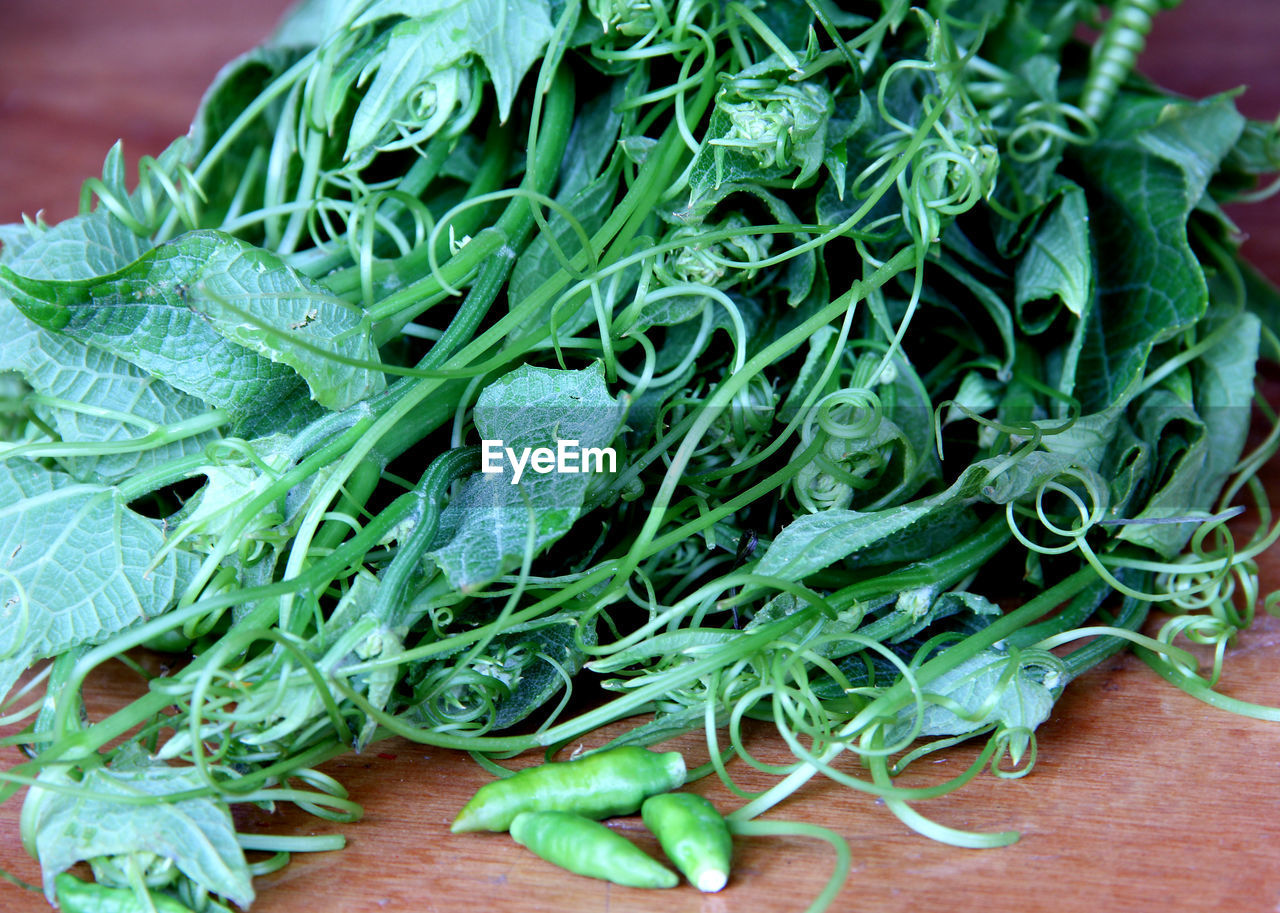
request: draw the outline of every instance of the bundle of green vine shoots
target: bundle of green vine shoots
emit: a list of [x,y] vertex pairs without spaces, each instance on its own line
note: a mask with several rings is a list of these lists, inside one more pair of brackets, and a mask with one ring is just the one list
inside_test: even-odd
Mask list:
[[[21,830],[52,898],[57,875],[87,859],[97,884],[147,909],[225,910],[252,902],[252,877],[342,840],[236,833],[231,805],[292,803],[334,821],[360,814],[321,762],[392,735],[497,760],[571,744],[651,746],[705,728],[712,773],[745,798],[729,818],[739,833],[818,774],[839,780],[929,837],[963,846],[1002,846],[1017,835],[967,833],[927,820],[912,803],[957,788],[984,771],[1022,777],[1035,761],[1035,733],[1070,680],[1126,647],[1192,696],[1249,716],[1280,716],[1214,691],[1228,643],[1277,597],[1261,593],[1255,558],[1280,536],[1256,473],[1280,440],[1274,414],[1256,391],[1256,361],[1280,352],[1280,298],[1241,258],[1225,203],[1261,198],[1280,161],[1278,126],[1242,118],[1229,94],[1196,101],[1167,94],[1131,71],[1157,0],[931,0],[730,0],[306,0],[266,43],[221,70],[187,134],[127,177],[118,145],[82,191],[80,216],[4,226],[0,256],[0,682],[7,739],[29,756],[0,775],[4,798],[26,791]],[[90,670],[115,661],[146,675],[139,647],[177,653],[131,704],[91,722],[81,692]],[[986,743],[966,772],[934,787],[903,789],[893,779],[922,756],[973,737]],[[766,720],[795,756],[782,771],[751,756],[742,734],[747,720]],[[764,793],[744,795],[732,777],[752,764],[778,778]],[[1249,507],[1261,520],[1247,538],[1227,520]]]

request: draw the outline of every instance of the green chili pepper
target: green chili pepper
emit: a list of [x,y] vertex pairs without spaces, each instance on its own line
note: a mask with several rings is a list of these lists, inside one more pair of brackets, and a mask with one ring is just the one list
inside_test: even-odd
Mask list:
[[499,831],[507,830],[517,815],[527,811],[569,811],[592,819],[635,813],[647,797],[683,786],[686,775],[685,761],[678,752],[659,753],[628,745],[588,756],[579,760],[547,764],[525,769],[508,778],[482,786],[461,811],[451,828],[453,832],[488,830]]
[[599,822],[566,811],[536,811],[520,813],[511,824],[510,831],[513,838],[545,860],[577,874],[603,879],[625,886],[644,888],[670,888],[679,884],[679,878],[631,842]]
[[[148,909],[139,899],[133,890],[125,888],[114,888],[93,882],[87,883],[65,872],[55,878],[56,897],[62,913],[147,913]],[[153,893],[150,899],[156,913],[193,913],[189,908],[168,895]]]
[[657,837],[664,851],[691,883],[704,892],[719,892],[727,883],[732,850],[732,839],[726,822],[709,801],[700,795],[689,793],[667,793],[650,797],[643,803],[641,812],[644,823]]

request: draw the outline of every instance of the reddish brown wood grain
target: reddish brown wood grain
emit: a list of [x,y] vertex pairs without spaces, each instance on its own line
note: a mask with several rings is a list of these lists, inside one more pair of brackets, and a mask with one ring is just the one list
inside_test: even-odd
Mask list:
[[[1003,850],[971,851],[939,845],[910,832],[876,801],[820,780],[769,815],[824,824],[848,836],[854,850],[854,873],[834,909],[922,911],[1274,911],[1280,904],[1280,727],[1216,712],[1167,685],[1133,657],[1121,657],[1072,684],[1039,735],[1040,758],[1027,778],[1007,782],[987,776],[956,794],[919,807],[953,827],[1022,831],[1022,842]],[[286,870],[261,880],[255,911],[649,911],[799,911],[820,888],[832,866],[828,847],[806,840],[741,840],[732,886],[707,898],[686,887],[656,895],[563,875],[498,834],[449,835],[448,822],[470,793],[487,778],[466,756],[392,740],[325,766],[367,810],[363,821],[342,827],[297,813],[243,813],[244,824],[276,833],[345,833],[350,845],[344,852],[298,857]],[[130,0],[110,4],[5,0],[0,29],[0,222],[43,208],[51,221],[74,213],[81,179],[97,172],[109,143],[124,136],[129,157],[157,153],[186,126],[204,87],[222,63],[260,38],[285,5],[277,0],[221,0],[216,4]],[[1142,67],[1163,83],[1195,96],[1253,83],[1240,105],[1248,114],[1270,118],[1280,111],[1280,71],[1274,66],[1280,26],[1272,0],[1190,0],[1160,21]],[[1265,618],[1233,647],[1222,691],[1244,699],[1280,706],[1280,622]],[[1245,250],[1268,274],[1280,279],[1280,210],[1271,203],[1236,215],[1251,237]],[[0,865],[31,881],[39,874],[17,844],[17,803],[0,806]],[[128,678],[106,669],[89,686],[88,700],[98,714],[121,703]],[[911,777],[915,783],[953,775],[973,758],[974,748],[944,754]],[[44,900],[0,883],[0,911],[44,909]],[[751,746],[764,761],[785,761],[785,748],[762,726],[752,732]],[[1267,588],[1280,587],[1280,563],[1272,553],[1262,560]],[[736,801],[717,781],[698,784],[726,809]],[[680,742],[694,763],[706,757],[706,747],[693,736]],[[741,786],[762,789],[770,779],[739,767]],[[617,824],[653,850],[634,818]],[[1271,467],[1267,488],[1280,494],[1280,478]],[[19,758],[0,752],[6,766]]]

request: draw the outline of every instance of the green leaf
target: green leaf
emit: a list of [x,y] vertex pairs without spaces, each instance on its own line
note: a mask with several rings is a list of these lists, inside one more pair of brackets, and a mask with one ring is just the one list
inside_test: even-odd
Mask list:
[[1114,402],[1114,394],[1143,372],[1151,346],[1184,330],[1204,314],[1208,293],[1201,267],[1187,240],[1186,224],[1217,166],[1233,147],[1245,123],[1227,96],[1196,102],[1123,94],[1116,100],[1105,131],[1095,143],[1075,153],[1088,181],[1090,222],[1099,252],[1098,305],[1088,317],[1076,379],[1076,394],[1088,412]]
[[[1143,436],[1171,468],[1166,481],[1135,519],[1140,521],[1165,520],[1200,511],[1212,511],[1217,496],[1243,450],[1248,431],[1254,387],[1254,371],[1259,349],[1261,323],[1255,315],[1246,312],[1233,315],[1218,325],[1225,334],[1197,360],[1194,409],[1166,391],[1156,389],[1139,410],[1139,421],[1147,426]],[[1164,557],[1173,557],[1184,547],[1196,528],[1194,523],[1138,523],[1126,526],[1117,537],[1157,550]],[[1172,422],[1180,422],[1193,434],[1190,441],[1182,441],[1167,431]]]
[[410,19],[393,27],[373,81],[361,100],[351,124],[344,158],[349,161],[363,162],[374,147],[395,138],[397,125],[426,139],[436,133],[449,120],[463,88],[458,64],[465,51],[437,28],[439,19]]
[[1073,464],[1071,455],[1033,451],[1012,460],[1006,457],[993,457],[970,464],[947,490],[897,506],[873,511],[830,509],[800,517],[781,530],[758,563],[754,573],[795,581],[904,533],[922,534],[922,529],[950,519],[958,509],[979,501],[1003,505],[1032,493]]
[[1000,403],[1000,395],[1006,385],[995,379],[987,377],[975,370],[971,370],[965,373],[943,419],[943,425],[966,419],[966,412],[982,415],[994,409]]
[[902,505],[881,510],[864,512],[844,509],[830,509],[800,517],[781,530],[756,566],[755,573],[790,580],[799,580],[814,572],[825,568],[883,540],[924,523],[956,500],[961,482],[976,496],[977,486],[962,478],[952,489]]
[[348,158],[353,150],[372,143],[384,125],[401,118],[412,92],[435,74],[454,66],[466,55],[474,52],[483,60],[497,95],[500,119],[508,119],[518,83],[543,52],[553,32],[547,0],[378,0],[354,23],[357,27],[396,15],[409,18],[396,26],[375,80],[357,112],[348,148]]
[[[514,474],[509,466],[503,472],[474,474],[442,514],[439,546],[429,555],[443,570],[454,587],[469,592],[520,565],[530,540],[535,555],[565,534],[580,516],[592,477],[591,473],[553,471],[540,475],[527,466],[518,484],[511,484]],[[555,370],[524,365],[494,382],[481,393],[474,411],[474,421],[482,440],[497,440],[510,449],[555,448],[558,441],[577,440],[581,448],[607,448],[620,433],[626,409],[624,402],[611,397],[605,384],[603,367],[598,363],[578,371]]]
[[0,263],[9,263],[23,250],[37,239],[37,232],[43,232],[45,227],[34,222],[30,224],[19,222],[15,223],[0,224]]
[[[615,147],[622,118],[615,108],[625,102],[627,85],[639,85],[635,80],[616,79],[611,83],[608,91],[587,101],[574,123],[560,168],[560,185],[555,199],[568,209],[589,237],[602,225],[611,210],[617,190],[620,162],[605,169],[605,164]],[[512,271],[507,299],[513,305],[524,300],[548,278],[560,270],[561,262],[550,244],[553,239],[566,257],[572,257],[582,249],[582,241],[567,219],[554,209],[547,214],[549,231],[539,231],[518,258]],[[564,321],[578,310],[572,304],[558,312],[558,332],[571,335],[575,321]],[[541,313],[525,324],[527,329],[545,324],[546,315]]]
[[349,10],[358,5],[349,0],[303,0],[291,7],[263,47],[313,47],[319,45],[336,30]]
[[[565,257],[572,258],[582,250],[582,240],[568,219],[556,212],[548,220],[549,231],[539,232],[521,254],[513,269],[507,299],[514,304],[523,301],[545,281],[561,269],[561,261],[551,244],[553,240]],[[589,237],[602,225],[612,206],[617,189],[617,168],[612,168],[566,199],[560,199]],[[581,320],[565,319],[577,315],[578,309],[571,305],[558,312],[558,333],[568,336],[580,328]],[[594,309],[588,312],[594,318]]]
[[1001,376],[1007,376],[1011,370],[1015,359],[1016,351],[1014,320],[1004,299],[988,284],[975,276],[964,266],[953,258],[943,255],[938,258],[939,265],[964,286],[987,314],[998,333],[1004,348],[1004,355],[999,369]]
[[149,565],[165,541],[159,524],[128,509],[118,489],[101,485],[83,484],[31,462],[16,459],[0,462],[0,694],[6,692],[21,671],[35,659],[55,655],[80,644],[99,644],[115,633],[168,610],[191,564],[184,552],[170,552],[155,568]]
[[[111,768],[100,767],[90,770],[78,785],[78,795],[49,791],[40,796],[35,824],[37,850],[43,874],[45,893],[52,903],[55,877],[80,861],[139,853],[172,860],[177,869],[206,890],[246,908],[255,898],[250,876],[227,806],[213,797],[167,802],[166,796],[206,786],[198,771],[147,762],[145,757]],[[155,798],[154,803],[134,804],[112,800],[110,796]],[[54,780],[66,776],[55,772]]]
[[[474,699],[473,695],[484,694],[483,702],[492,702],[494,712],[488,721],[494,730],[505,729],[525,719],[565,688],[566,680],[582,670],[586,656],[579,644],[596,645],[597,635],[594,619],[583,622],[578,612],[564,612],[504,629],[476,656],[469,659],[463,673],[455,666],[461,653],[470,653],[464,645],[438,654],[439,659],[414,668],[415,692],[411,714],[427,725],[438,725],[438,719],[433,719],[431,705],[438,703],[463,705]],[[440,681],[452,678],[456,683],[442,693],[439,689]]]
[[[783,199],[760,186],[748,183],[724,183],[712,188],[708,188],[699,199],[696,209],[675,213],[674,220],[680,226],[700,226],[706,215],[737,194],[744,194],[755,199],[746,201],[735,198],[733,203],[745,206],[763,204],[774,219],[781,224],[792,224],[799,221],[795,213]],[[785,268],[769,267],[768,272],[784,277],[776,284],[787,290],[787,303],[796,308],[803,302],[813,287],[817,274],[817,256],[812,250],[807,250],[789,259]],[[706,226],[706,230],[730,227],[732,219],[737,218],[744,225],[751,224],[743,215],[731,211],[718,226]],[[690,247],[700,249],[696,241]]]
[[[1014,218],[994,217],[994,237],[998,251],[1006,257],[1014,257],[1022,252],[1035,231],[1046,210],[1067,183],[1060,174],[1064,143],[1055,139],[1050,141],[1043,154],[1025,160],[1007,155],[1002,158],[993,198],[1003,210],[1012,210]],[[1045,40],[1045,34],[1032,26],[1029,34],[1016,35],[1015,40],[1029,42],[1013,47],[1015,57],[1006,64],[1017,77],[1009,82],[1018,95],[1010,98],[1002,127],[1012,132],[1024,126],[1022,111],[1040,108],[1053,110],[1059,107],[1058,89],[1060,65],[1057,55],[1036,54],[1026,58],[1026,53]],[[1032,133],[1021,141],[1021,147],[1035,147],[1042,138]]]
[[888,536],[859,551],[857,561],[859,567],[871,567],[925,560],[952,546],[957,542],[972,535],[981,525],[979,517],[975,511],[962,505],[955,505],[951,508],[938,511],[931,517],[927,525],[910,528],[896,535]]
[[[1021,662],[1012,670],[1009,665],[1017,661],[1010,654],[994,649],[987,649],[940,676],[925,688],[925,703],[919,736],[953,736],[967,734],[994,724],[1032,731],[1049,717],[1055,700],[1055,694]],[[915,704],[900,711],[897,727],[886,739],[891,742],[899,740],[910,730],[915,718]]]
[[1143,486],[1149,493],[1153,483],[1160,484],[1136,518],[1138,522],[1125,526],[1116,537],[1148,547],[1169,558],[1178,552],[1194,530],[1194,525],[1156,522],[1186,515],[1195,508],[1197,479],[1203,467],[1210,443],[1206,438],[1204,425],[1192,405],[1166,389],[1156,389],[1145,395],[1137,407],[1137,424],[1141,435],[1154,459],[1149,466],[1150,475],[1157,477]]
[[[934,589],[927,587],[920,590],[909,591],[901,595],[894,611],[911,611],[912,622],[892,637],[891,642],[896,643],[904,641],[924,631],[939,621],[968,611],[975,615],[998,616],[1002,613],[1000,607],[979,594],[966,591],[946,592],[934,599]],[[920,606],[911,606],[908,596],[921,594]]]
[[607,90],[585,100],[580,111],[575,118],[559,171],[559,185],[556,199],[562,202],[579,193],[603,173],[605,164],[614,152],[623,119],[619,109],[627,99],[629,90],[633,95],[643,90],[642,70],[635,70],[629,79],[614,79]]
[[1280,336],[1280,290],[1259,272],[1257,268],[1244,261],[1236,250],[1234,254],[1235,265],[1240,269],[1245,291],[1245,303],[1248,310],[1259,317],[1264,325],[1271,333]]
[[18,308],[34,322],[105,350],[203,400],[241,416],[293,395],[300,374],[317,403],[338,410],[384,388],[382,373],[333,361],[333,357],[376,363],[377,353],[359,310],[326,293],[269,252],[217,231],[193,231],[151,250],[129,266],[96,278],[59,281],[24,276],[8,265],[0,266],[0,288],[7,288]]
[[832,94],[816,82],[803,82],[797,85],[779,81],[790,70],[773,57],[743,71],[735,78],[750,83],[778,83],[772,90],[754,89],[740,96],[728,86],[719,91],[703,143],[690,170],[690,212],[701,217],[712,208],[707,196],[725,184],[796,187],[813,177],[826,155],[828,125],[835,108]]
[[1245,446],[1255,388],[1255,371],[1260,352],[1262,323],[1256,315],[1244,311],[1205,326],[1206,333],[1222,328],[1223,336],[1194,363],[1196,410],[1205,424],[1207,436],[1212,444],[1199,485],[1198,501],[1207,505],[1218,493]]

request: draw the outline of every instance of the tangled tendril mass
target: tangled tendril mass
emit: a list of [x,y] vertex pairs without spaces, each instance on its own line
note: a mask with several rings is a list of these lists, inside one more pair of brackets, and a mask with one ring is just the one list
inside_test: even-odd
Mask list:
[[[821,827],[754,820],[819,774],[879,800],[911,828],[957,846],[1003,846],[1017,835],[965,833],[928,820],[913,806],[980,776],[1025,777],[1037,759],[1036,729],[1070,680],[1126,647],[1197,698],[1271,720],[1280,713],[1216,693],[1233,638],[1278,599],[1263,592],[1256,561],[1280,536],[1257,472],[1280,442],[1276,413],[1255,389],[1255,361],[1278,355],[1276,294],[1241,260],[1220,204],[1264,197],[1257,179],[1280,164],[1275,125],[1246,122],[1228,99],[1176,99],[1129,74],[1158,2],[1116,2],[1090,57],[1074,37],[1078,24],[1101,24],[1096,2],[878,3],[614,2],[528,3],[526,58],[504,58],[482,39],[439,46],[438,22],[390,2],[310,3],[270,41],[223,70],[189,135],[141,165],[131,191],[118,145],[81,194],[81,215],[57,227],[32,221],[3,236],[0,312],[37,332],[48,359],[99,357],[170,398],[152,412],[74,395],[21,361],[22,388],[6,399],[0,466],[101,488],[107,501],[159,531],[139,571],[169,579],[173,593],[125,624],[47,650],[46,594],[25,566],[0,570],[6,616],[0,681],[53,656],[9,696],[4,719],[32,759],[0,775],[7,795],[29,785],[28,841],[63,796],[112,804],[290,802],[328,820],[352,820],[360,810],[318,764],[389,735],[472,753],[488,769],[530,748],[553,752],[625,720],[610,744],[650,745],[703,729],[708,759],[692,776],[717,775],[744,803],[729,817],[738,834],[800,834],[833,842],[843,863],[814,908],[829,904],[848,869],[848,847]],[[518,485],[497,508],[482,499],[477,444],[493,427],[537,435],[562,425],[598,431],[621,454],[616,470],[578,483]],[[108,339],[94,322],[141,302],[198,315],[237,357],[284,373],[278,387],[226,394],[171,353]],[[124,710],[92,724],[81,718],[80,686],[91,669],[144,644],[191,655]],[[126,848],[89,857],[99,884],[165,892],[198,911],[239,896],[146,849]],[[986,741],[968,770],[932,787],[894,782],[914,762],[972,737]],[[41,275],[35,254],[84,236],[107,238],[116,259]],[[332,838],[279,840],[240,834],[240,847],[274,852],[250,876],[283,866],[290,852],[333,848]],[[747,726],[768,725],[793,756],[784,765],[752,754]],[[110,784],[141,766],[168,786],[125,799]],[[746,767],[777,781],[754,794],[738,783]],[[1181,204],[1155,203],[1140,188],[1158,179]],[[208,250],[229,251],[225,277],[210,274]]]

